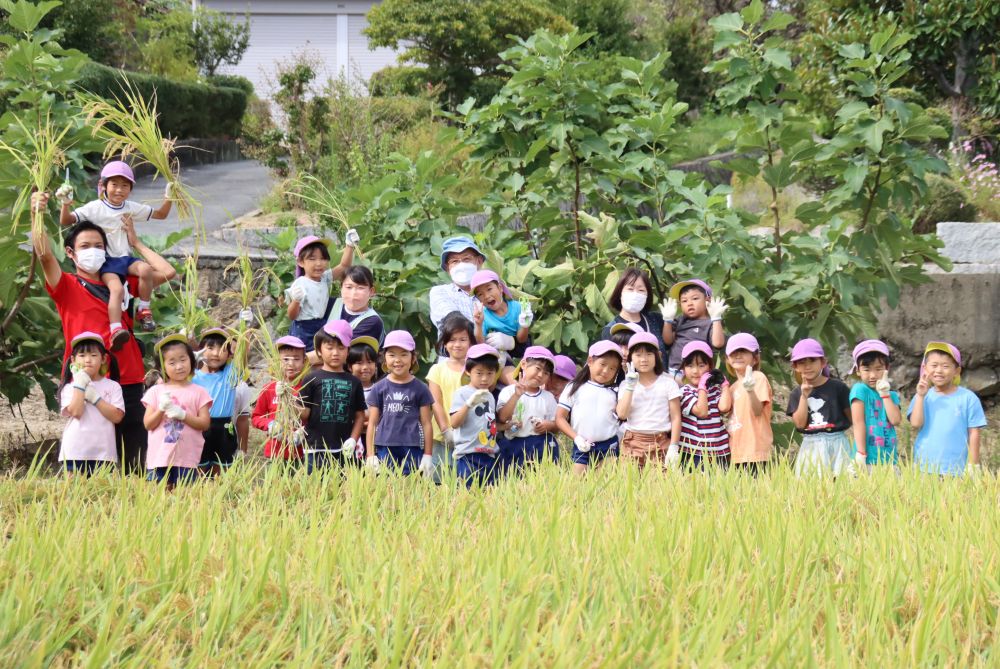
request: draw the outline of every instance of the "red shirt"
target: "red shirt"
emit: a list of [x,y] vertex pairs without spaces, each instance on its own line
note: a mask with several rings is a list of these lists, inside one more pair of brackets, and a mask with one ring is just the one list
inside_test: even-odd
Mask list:
[[[262,389],[256,401],[251,417],[252,426],[267,433],[269,423],[274,419],[277,409],[277,399],[275,390],[276,382],[272,381]],[[269,438],[264,445],[264,455],[269,458],[300,459],[302,455],[302,448],[284,447],[279,441]],[[295,386],[294,391],[296,395],[301,386]]]
[[[57,285],[51,288],[46,281],[46,290],[54,301],[61,320],[65,342],[64,363],[71,353],[71,340],[77,335],[87,330],[101,335],[107,344],[110,337],[110,327],[107,302],[92,294],[85,286],[86,283],[99,288],[104,284],[87,281],[78,275],[63,272]],[[118,353],[112,353],[119,366],[121,386],[144,383],[145,370],[141,352],[135,338],[131,336],[128,342]],[[122,325],[131,332],[133,328],[133,320],[127,312],[122,314]],[[130,293],[134,294],[136,284],[133,277],[129,277]]]

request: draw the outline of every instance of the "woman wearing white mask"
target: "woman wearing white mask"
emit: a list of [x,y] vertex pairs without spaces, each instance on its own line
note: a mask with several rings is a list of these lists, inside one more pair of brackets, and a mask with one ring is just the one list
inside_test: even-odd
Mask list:
[[609,299],[608,303],[612,310],[617,313],[616,317],[603,328],[601,335],[602,339],[611,340],[611,327],[619,323],[633,324],[656,337],[663,359],[666,360],[667,349],[663,342],[664,332],[664,319],[657,308],[649,276],[645,271],[637,268],[629,268],[623,272]]
[[451,279],[450,283],[432,287],[429,294],[430,318],[437,329],[439,338],[441,334],[441,323],[449,313],[456,311],[472,321],[477,300],[472,293],[470,286],[473,275],[482,267],[485,257],[471,238],[466,236],[456,236],[444,240],[441,255],[441,269],[448,273]]

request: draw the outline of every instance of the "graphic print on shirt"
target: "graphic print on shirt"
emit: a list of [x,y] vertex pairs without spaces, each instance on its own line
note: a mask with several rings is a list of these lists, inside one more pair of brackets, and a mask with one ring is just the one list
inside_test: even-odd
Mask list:
[[164,422],[165,435],[164,440],[164,444],[175,444],[179,442],[183,427],[183,422],[171,418],[165,417]]
[[351,392],[351,383],[342,379],[328,379],[321,380],[320,393],[320,422],[348,423],[352,418],[349,414]]
[[828,422],[820,411],[825,404],[825,400],[817,397],[807,397],[807,404],[810,411],[810,423],[807,429],[813,429],[820,430],[834,427],[833,424]]
[[480,446],[475,448],[475,452],[493,453],[496,447],[497,430],[495,416],[495,412],[491,410],[488,405],[477,405],[474,409],[476,416],[481,417],[485,415],[487,422],[487,426],[486,430],[480,430],[477,435],[477,439]]
[[385,405],[385,413],[392,413],[406,414],[410,412],[411,406],[411,400],[409,394],[401,391],[394,391],[387,394],[387,401]]

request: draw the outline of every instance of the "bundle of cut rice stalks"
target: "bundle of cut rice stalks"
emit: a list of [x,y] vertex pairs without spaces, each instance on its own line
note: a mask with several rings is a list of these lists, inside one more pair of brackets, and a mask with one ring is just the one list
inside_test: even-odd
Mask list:
[[[306,175],[291,182],[288,187],[303,201],[310,204],[313,211],[319,215],[321,220],[331,223],[340,236],[340,241],[344,242],[347,238],[347,232],[351,227],[347,212],[341,204],[340,197],[319,179],[311,175]],[[364,255],[359,247],[355,244],[354,248],[359,257],[363,259]]]
[[271,279],[278,280],[278,278],[270,268],[266,267],[255,270],[246,249],[241,247],[239,256],[228,266],[224,269],[224,276],[228,277],[232,273],[238,273],[239,291],[226,291],[221,294],[222,298],[236,299],[240,305],[238,322],[233,331],[233,365],[241,381],[247,381],[250,376],[249,362],[254,326],[256,319],[253,309]]
[[309,369],[308,364],[304,365],[302,371],[292,380],[285,379],[285,372],[281,357],[270,330],[259,312],[255,315],[262,326],[253,330],[253,337],[260,355],[267,365],[266,370],[269,377],[276,380],[276,413],[274,418],[275,428],[270,435],[282,444],[283,448],[297,448],[305,444],[305,429],[302,423],[301,416],[304,405],[294,388],[301,384]]
[[[7,154],[11,160],[21,166],[28,174],[28,182],[19,192],[13,207],[11,233],[15,232],[20,222],[22,214],[29,208],[32,192],[46,192],[54,172],[65,164],[65,156],[63,142],[70,129],[69,125],[57,131],[47,115],[36,130],[30,130],[15,116],[14,121],[19,126],[28,144],[26,148],[22,149],[0,140],[0,151]],[[45,234],[45,210],[31,211],[31,233],[33,237]]]

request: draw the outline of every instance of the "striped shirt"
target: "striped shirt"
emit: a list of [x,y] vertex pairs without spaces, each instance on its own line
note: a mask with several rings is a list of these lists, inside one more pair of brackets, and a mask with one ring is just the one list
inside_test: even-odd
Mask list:
[[681,452],[703,456],[716,457],[730,454],[729,437],[723,417],[718,407],[722,391],[722,385],[711,386],[708,390],[708,415],[703,418],[695,417],[693,410],[698,400],[698,388],[686,384],[681,389],[681,407],[682,411],[681,432],[679,443]]

